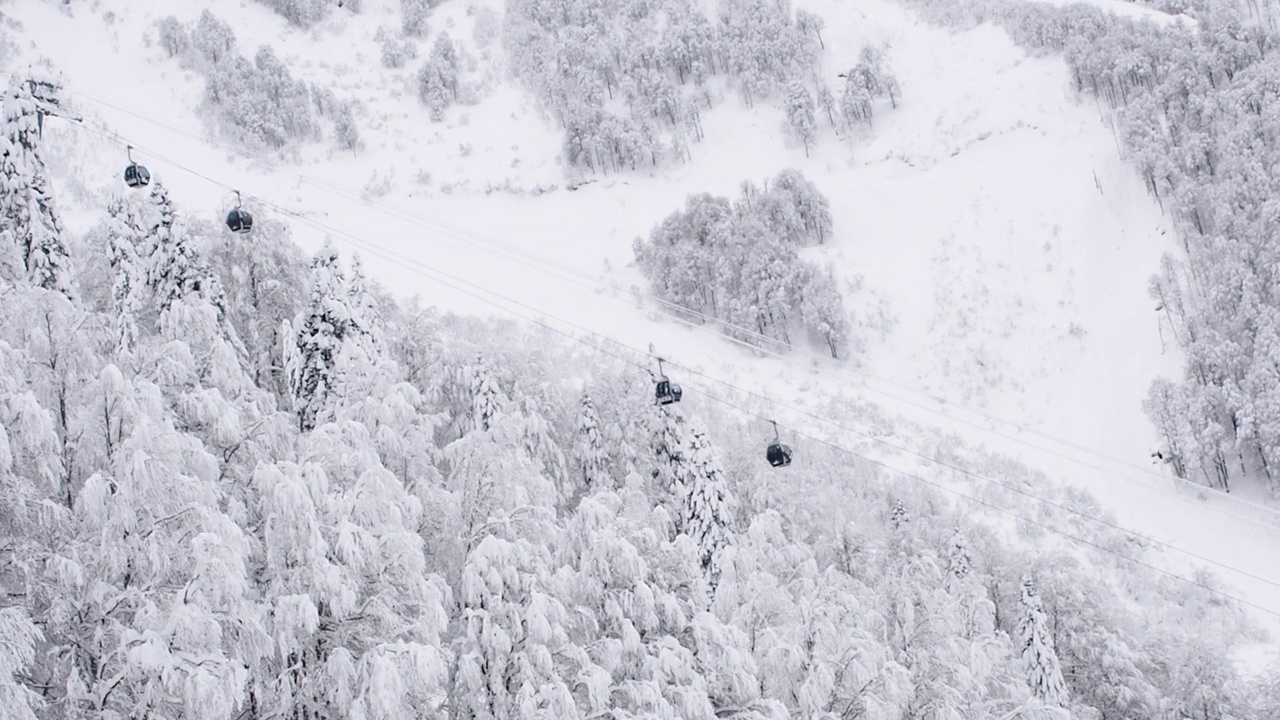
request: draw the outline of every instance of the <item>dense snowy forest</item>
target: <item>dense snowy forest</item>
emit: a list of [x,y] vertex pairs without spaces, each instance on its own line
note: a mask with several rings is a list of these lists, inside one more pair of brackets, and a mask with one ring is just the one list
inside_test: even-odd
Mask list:
[[[929,489],[818,446],[783,476],[770,476],[743,421],[705,403],[655,407],[644,365],[608,360],[529,329],[449,316],[390,299],[330,245],[306,260],[282,223],[262,212],[252,242],[180,209],[157,177],[149,189],[114,201],[86,238],[66,237],[44,170],[36,112],[58,113],[58,88],[15,82],[5,95],[4,278],[7,311],[0,323],[0,468],[4,481],[3,717],[366,718],[808,717],[1089,718],[1273,717],[1275,687],[1237,681],[1223,653],[1252,630],[1238,611],[1111,554],[1130,544],[1121,533],[1093,535],[1097,551],[1043,553],[1009,544]],[[1023,502],[1038,525],[1064,522]],[[1030,541],[1043,531],[1025,523],[1018,532]]]
[[[655,358],[532,325],[457,315],[384,291],[354,254],[330,242],[311,254],[294,241],[294,218],[246,197],[254,232],[231,233],[221,216],[188,207],[159,171],[144,188],[114,187],[84,234],[67,231],[41,126],[76,114],[58,79],[26,67],[4,88],[0,162],[0,719],[297,720],[730,718],[736,720],[1263,720],[1280,717],[1280,666],[1246,676],[1233,660],[1239,645],[1269,639],[1208,573],[1180,579],[1157,568],[1152,543],[1115,525],[1093,497],[1051,484],[1030,468],[938,433],[925,441],[969,488],[966,504],[929,479],[891,469],[842,445],[807,442],[789,468],[769,468],[762,451],[773,430],[741,394],[701,392],[694,378],[680,404],[654,405]],[[1222,487],[1248,475],[1280,489],[1280,375],[1275,369],[1274,222],[1273,37],[1235,10],[1194,0],[1147,3],[1196,18],[1195,27],[1125,21],[1092,8],[996,0],[905,0],[933,22],[997,21],[1026,46],[1066,54],[1079,92],[1100,98],[1150,192],[1178,219],[1179,245],[1150,286],[1167,330],[1188,352],[1187,377],[1153,386],[1148,409],[1178,475]],[[566,173],[618,174],[688,159],[701,134],[700,115],[733,91],[747,104],[777,102],[797,153],[820,153],[818,123],[847,138],[869,130],[873,115],[905,102],[885,44],[860,45],[837,93],[823,81],[824,18],[781,1],[721,0],[711,14],[689,0],[506,2],[505,18],[478,8],[474,46],[500,45],[522,87],[563,130]],[[653,295],[745,343],[785,349],[807,342],[839,361],[862,341],[832,269],[804,254],[838,238],[829,198],[798,169],[743,181],[735,199],[707,192],[653,211],[653,230],[632,247]],[[168,17],[153,29],[165,56],[206,83],[201,112],[239,144],[281,155],[324,138],[346,155],[363,147],[360,103],[299,79],[267,44],[245,57],[229,22],[206,9],[194,23]],[[448,30],[431,33],[433,3],[402,0],[399,26],[378,36],[381,65],[406,72],[434,127],[453,104],[474,103],[492,79]],[[341,13],[368,12],[367,1],[261,0],[291,25],[308,30]],[[881,436],[898,423],[868,404],[852,408]]]

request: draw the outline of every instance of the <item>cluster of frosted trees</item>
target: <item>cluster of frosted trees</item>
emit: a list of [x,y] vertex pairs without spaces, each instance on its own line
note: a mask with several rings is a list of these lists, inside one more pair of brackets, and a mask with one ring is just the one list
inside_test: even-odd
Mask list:
[[[384,297],[329,245],[307,261],[280,224],[262,211],[250,240],[180,211],[157,176],[148,191],[113,200],[86,237],[67,237],[47,185],[32,109],[57,110],[56,88],[13,86],[0,139],[0,289],[8,310],[0,316],[0,693],[6,718],[181,718],[195,720],[271,717],[344,720],[677,717],[693,720],[863,717],[1072,718],[1275,717],[1274,695],[1235,676],[1225,653],[1247,628],[1236,611],[1100,553],[1040,555],[949,508],[942,497],[815,445],[783,476],[760,460],[760,434],[700,404],[655,408],[647,376],[519,327],[450,317]],[[1094,545],[1135,552],[1122,534],[1103,528],[1089,535]]]
[[697,3],[686,0],[579,0],[555,5],[527,0],[508,0],[503,32],[510,67],[565,129],[565,159],[570,166],[596,171],[620,171],[686,159],[691,144],[702,138],[701,114],[716,98],[707,80],[714,76],[725,76],[748,104],[775,98],[781,103],[790,88],[817,85],[819,95],[831,95],[820,79],[821,20],[808,12],[792,12],[789,2],[770,0],[718,0],[714,17],[708,17]]
[[737,202],[707,194],[690,195],[683,210],[670,215],[652,231],[647,242],[638,237],[633,245],[639,265],[658,298],[721,322],[723,332],[742,341],[775,349],[778,345],[790,347],[796,330],[809,333],[825,345],[833,357],[840,357],[849,345],[849,317],[831,271],[800,259],[797,252],[806,245],[822,243],[832,234],[832,223],[828,201],[814,185],[795,170],[785,170],[762,189],[748,182]]
[[308,88],[307,84],[292,77],[286,66],[269,46],[260,46],[252,60],[240,54],[232,28],[206,9],[192,26],[188,27],[171,15],[158,23],[159,44],[169,56],[203,73],[206,80],[205,101],[226,128],[241,142],[278,149],[296,141],[310,141],[321,135],[320,117],[327,117],[333,124],[333,137],[340,146],[354,150],[360,143],[353,101],[340,102],[327,90]]
[[363,0],[307,0],[258,0],[263,4],[270,7],[296,26],[304,28],[309,27],[325,18],[333,7],[338,6],[345,7],[349,12],[358,13],[363,10]]
[[1270,170],[1280,163],[1280,138],[1273,130],[1280,107],[1280,59],[1275,32],[1251,18],[1261,6],[1253,3],[1189,3],[1185,9],[1198,18],[1195,28],[1122,20],[1082,4],[1061,8],[1002,1],[960,5],[947,0],[920,0],[927,8],[1004,22],[1019,43],[1066,53],[1078,89],[1101,98],[1114,112],[1119,138],[1150,192],[1174,219],[1180,247],[1165,258],[1149,288],[1165,334],[1184,348],[1188,364],[1182,382],[1156,381],[1144,406],[1163,438],[1163,455],[1179,476],[1228,490],[1238,477],[1258,476],[1280,493],[1280,374],[1277,370],[1277,341],[1280,331],[1274,198],[1280,190],[1280,177]]

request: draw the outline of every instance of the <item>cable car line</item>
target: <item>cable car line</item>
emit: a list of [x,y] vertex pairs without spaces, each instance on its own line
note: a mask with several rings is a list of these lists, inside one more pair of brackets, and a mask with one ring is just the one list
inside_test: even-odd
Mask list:
[[[612,289],[593,278],[571,268],[430,217],[386,203],[376,203],[328,181],[276,163],[272,159],[245,149],[227,147],[172,125],[78,92],[68,91],[87,100],[148,121],[216,148],[267,164],[274,169],[289,173],[329,191],[397,219],[435,226],[449,239],[469,245],[460,235],[465,235],[485,245],[494,253],[512,253],[548,267],[562,279],[567,279],[597,293],[601,290],[609,291],[609,297],[620,302],[630,302],[611,293]],[[807,366],[798,359],[722,334],[724,339],[756,352],[763,353],[810,371],[816,370],[841,382],[848,382],[858,375],[861,390],[881,395],[911,407],[1054,456],[1120,480],[1171,495],[1189,504],[1274,529],[1278,524],[1213,505],[1197,503],[1190,497],[1169,488],[1143,482],[1081,459],[948,413],[867,385],[867,378],[909,393],[933,400],[930,394],[851,368],[832,369]],[[1239,505],[1262,511],[1280,522],[1280,510],[1237,498],[1214,488],[1157,472],[1108,455],[1070,440],[974,409],[956,405],[954,407],[992,422],[1016,428],[1018,432],[1037,436],[1152,477],[1160,481],[1189,486],[1197,491],[1228,498]],[[689,315],[773,344],[788,347],[784,342],[661,298],[649,297],[650,301],[672,309],[663,313],[693,329],[706,329],[680,315]],[[562,272],[581,278],[592,285],[567,277]],[[507,259],[521,264],[521,259],[507,255]]]

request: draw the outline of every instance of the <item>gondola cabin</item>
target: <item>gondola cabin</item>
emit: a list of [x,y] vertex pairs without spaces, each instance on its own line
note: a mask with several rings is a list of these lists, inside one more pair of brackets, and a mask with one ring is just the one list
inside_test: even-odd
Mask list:
[[148,185],[151,177],[150,173],[146,167],[135,163],[131,163],[126,168],[123,175],[125,183],[131,188],[140,188]]
[[655,390],[656,402],[661,405],[665,405],[681,401],[682,389],[678,384],[670,382],[668,379],[663,379],[657,382]]
[[792,452],[790,446],[776,442],[768,446],[766,453],[766,458],[772,467],[782,467],[791,464]]
[[238,207],[228,213],[226,220],[227,227],[233,232],[243,234],[251,231],[253,223],[252,215],[247,211]]

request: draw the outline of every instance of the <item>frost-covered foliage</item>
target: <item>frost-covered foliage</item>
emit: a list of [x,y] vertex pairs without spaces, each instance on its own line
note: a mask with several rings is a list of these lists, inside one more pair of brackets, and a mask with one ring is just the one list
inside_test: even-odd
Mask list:
[[742,341],[757,344],[792,346],[792,333],[801,328],[825,344],[833,357],[840,357],[848,346],[849,319],[831,272],[800,259],[797,251],[805,245],[824,242],[833,230],[828,200],[796,170],[785,170],[763,189],[746,182],[738,202],[705,194],[689,196],[685,209],[668,217],[652,231],[648,243],[637,237],[634,246],[639,265],[660,299],[724,322],[723,332]]
[[[0,277],[0,528],[0,715],[7,720],[164,717],[190,720],[621,717],[764,720],[800,717],[1159,720],[1198,717],[1270,720],[1278,674],[1243,683],[1226,656],[1256,631],[1229,605],[1117,558],[1142,552],[1122,533],[1100,525],[1072,555],[1045,551],[1037,532],[1075,522],[1050,505],[986,488],[982,497],[1040,524],[996,525],[925,487],[819,445],[805,446],[784,476],[768,466],[741,420],[689,397],[678,406],[654,407],[650,377],[524,326],[448,316],[389,299],[332,246],[307,261],[279,221],[261,213],[255,243],[182,213],[157,179],[150,194],[111,203],[88,239],[100,246],[92,262],[80,264],[73,298],[19,278]],[[742,204],[795,245],[831,230],[819,203],[773,202],[771,192],[748,188]],[[1087,504],[1012,463],[940,443],[947,462],[1038,489],[1060,507]],[[1036,577],[1035,597],[1022,593],[1024,575]]]
[[691,144],[702,138],[700,114],[718,97],[706,81],[713,76],[724,75],[748,103],[775,97],[785,103],[788,90],[819,75],[820,43],[811,15],[802,16],[807,25],[801,26],[791,12],[790,3],[771,0],[718,0],[714,16],[707,16],[699,3],[688,0],[592,0],[559,7],[529,0],[507,0],[503,37],[509,62],[519,78],[565,128],[564,158],[568,165],[594,171],[618,171],[686,159]]
[[[280,149],[292,143],[316,140],[321,134],[321,125],[316,113],[333,121],[333,137],[340,147],[353,150],[360,146],[359,132],[355,122],[353,102],[338,102],[329,91],[321,98],[302,81],[294,78],[286,65],[269,45],[260,46],[251,60],[239,53],[233,29],[206,9],[189,29],[170,15],[158,23],[160,43],[170,57],[175,57],[186,66],[200,71],[206,77],[205,102],[218,122],[238,140],[267,148]],[[331,3],[318,0],[281,0],[269,3],[278,7],[292,21],[306,26],[315,20],[314,13],[320,12]]]
[[1077,91],[1101,99],[1113,113],[1119,140],[1153,196],[1172,217],[1181,247],[1166,256],[1149,289],[1165,335],[1182,346],[1188,363],[1182,382],[1156,380],[1144,405],[1163,440],[1159,453],[1180,477],[1228,490],[1234,478],[1258,476],[1275,492],[1280,492],[1280,375],[1276,370],[1276,338],[1280,336],[1280,300],[1274,248],[1278,222],[1273,198],[1280,190],[1280,176],[1270,170],[1280,161],[1280,137],[1273,131],[1280,99],[1274,87],[1280,72],[1277,31],[1253,20],[1258,3],[1213,2],[1187,4],[1199,23],[1164,25],[1117,18],[1084,3],[1058,7],[1007,1],[912,0],[932,17],[956,23],[1001,22],[1022,45],[1065,54]]

